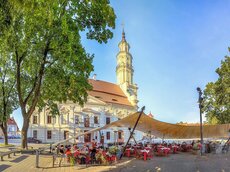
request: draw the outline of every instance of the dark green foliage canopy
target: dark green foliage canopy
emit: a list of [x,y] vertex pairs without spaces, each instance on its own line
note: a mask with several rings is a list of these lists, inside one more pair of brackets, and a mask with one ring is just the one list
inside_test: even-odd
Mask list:
[[87,39],[96,39],[99,43],[106,42],[113,35],[109,28],[114,28],[115,24],[115,15],[110,5],[108,0],[93,1],[83,0],[37,0],[33,1],[27,0],[9,0],[7,5],[3,6],[3,11],[8,11],[0,21],[7,26],[2,37],[7,45],[9,50],[8,54],[12,54],[14,66],[19,67],[20,79],[20,83],[17,81],[19,98],[20,104],[24,103],[32,106],[37,96],[39,97],[37,101],[39,106],[50,105],[55,105],[52,103],[48,103],[44,100],[55,101],[63,101],[70,100],[78,102],[82,105],[86,100],[87,92],[91,87],[88,83],[88,77],[93,69],[92,62],[93,56],[86,52],[81,43],[80,33],[84,31],[87,32]]
[[226,56],[224,60],[221,63],[221,65],[216,71],[219,77],[217,81],[215,82],[211,82],[207,84],[204,93],[204,111],[206,115],[208,122],[213,124],[218,123],[230,123],[230,57]]
[[7,60],[10,65],[10,70],[13,71],[16,79],[16,87],[18,99],[24,120],[22,130],[22,145],[23,149],[27,146],[26,142],[27,132],[29,124],[29,120],[36,107],[42,108],[47,105],[53,115],[58,114],[57,106],[57,102],[61,102],[69,100],[83,105],[87,98],[87,91],[92,88],[88,81],[89,76],[93,69],[92,63],[93,55],[88,54],[82,45],[81,40],[81,33],[86,33],[87,38],[96,40],[100,43],[106,43],[113,35],[111,31],[115,26],[115,15],[113,9],[110,5],[108,0],[0,0],[0,48],[4,47],[5,57],[10,57]]
[[15,77],[13,71],[11,70],[12,66],[7,59],[11,57],[7,57],[2,50],[2,46],[0,49],[0,57],[1,61],[0,66],[0,124],[1,124],[7,121],[7,120],[13,112],[18,106],[17,96],[15,86]]

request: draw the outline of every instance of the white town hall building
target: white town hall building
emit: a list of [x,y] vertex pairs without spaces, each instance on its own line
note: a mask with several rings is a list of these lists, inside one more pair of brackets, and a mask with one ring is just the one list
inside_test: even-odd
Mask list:
[[[129,51],[130,47],[125,38],[125,34],[123,30],[122,35],[122,39],[118,46],[119,46],[119,52],[117,55],[117,65],[116,70],[117,80],[117,84],[111,83],[104,81],[96,80],[96,77],[88,80],[94,88],[88,92],[88,99],[83,108],[76,103],[70,102],[60,103],[59,107],[61,115],[59,116],[53,117],[45,107],[41,113],[35,111],[31,118],[28,133],[28,137],[33,137],[38,139],[45,143],[52,143],[67,139],[70,137],[74,137],[79,134],[95,128],[101,127],[112,122],[125,117],[137,111],[137,85],[133,83],[133,75],[132,56]],[[101,131],[101,133],[98,132],[84,136],[79,137],[78,141],[82,143],[92,141],[93,138],[98,142],[102,141],[103,143],[126,142],[130,134],[128,128],[113,128]],[[136,130],[135,135],[136,140],[142,139],[142,133],[137,131]]]

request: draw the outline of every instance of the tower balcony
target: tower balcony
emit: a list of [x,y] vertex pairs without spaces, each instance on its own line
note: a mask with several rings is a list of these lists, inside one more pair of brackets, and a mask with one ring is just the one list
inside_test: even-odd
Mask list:
[[124,64],[120,64],[122,65],[117,65],[116,70],[118,70],[120,68],[125,68],[130,69],[133,73],[133,66],[132,65]]

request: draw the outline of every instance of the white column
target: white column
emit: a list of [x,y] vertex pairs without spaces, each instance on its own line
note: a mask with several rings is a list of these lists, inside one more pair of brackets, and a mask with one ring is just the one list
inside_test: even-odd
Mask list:
[[40,127],[40,120],[42,113],[39,112],[38,115],[38,124]]

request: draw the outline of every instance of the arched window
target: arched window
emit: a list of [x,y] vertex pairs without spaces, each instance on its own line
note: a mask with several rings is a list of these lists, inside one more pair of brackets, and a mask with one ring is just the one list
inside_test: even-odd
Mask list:
[[90,120],[89,115],[86,115],[84,118],[84,125],[85,127],[89,127],[90,125]]
[[79,116],[77,115],[75,115],[75,124],[79,124]]

